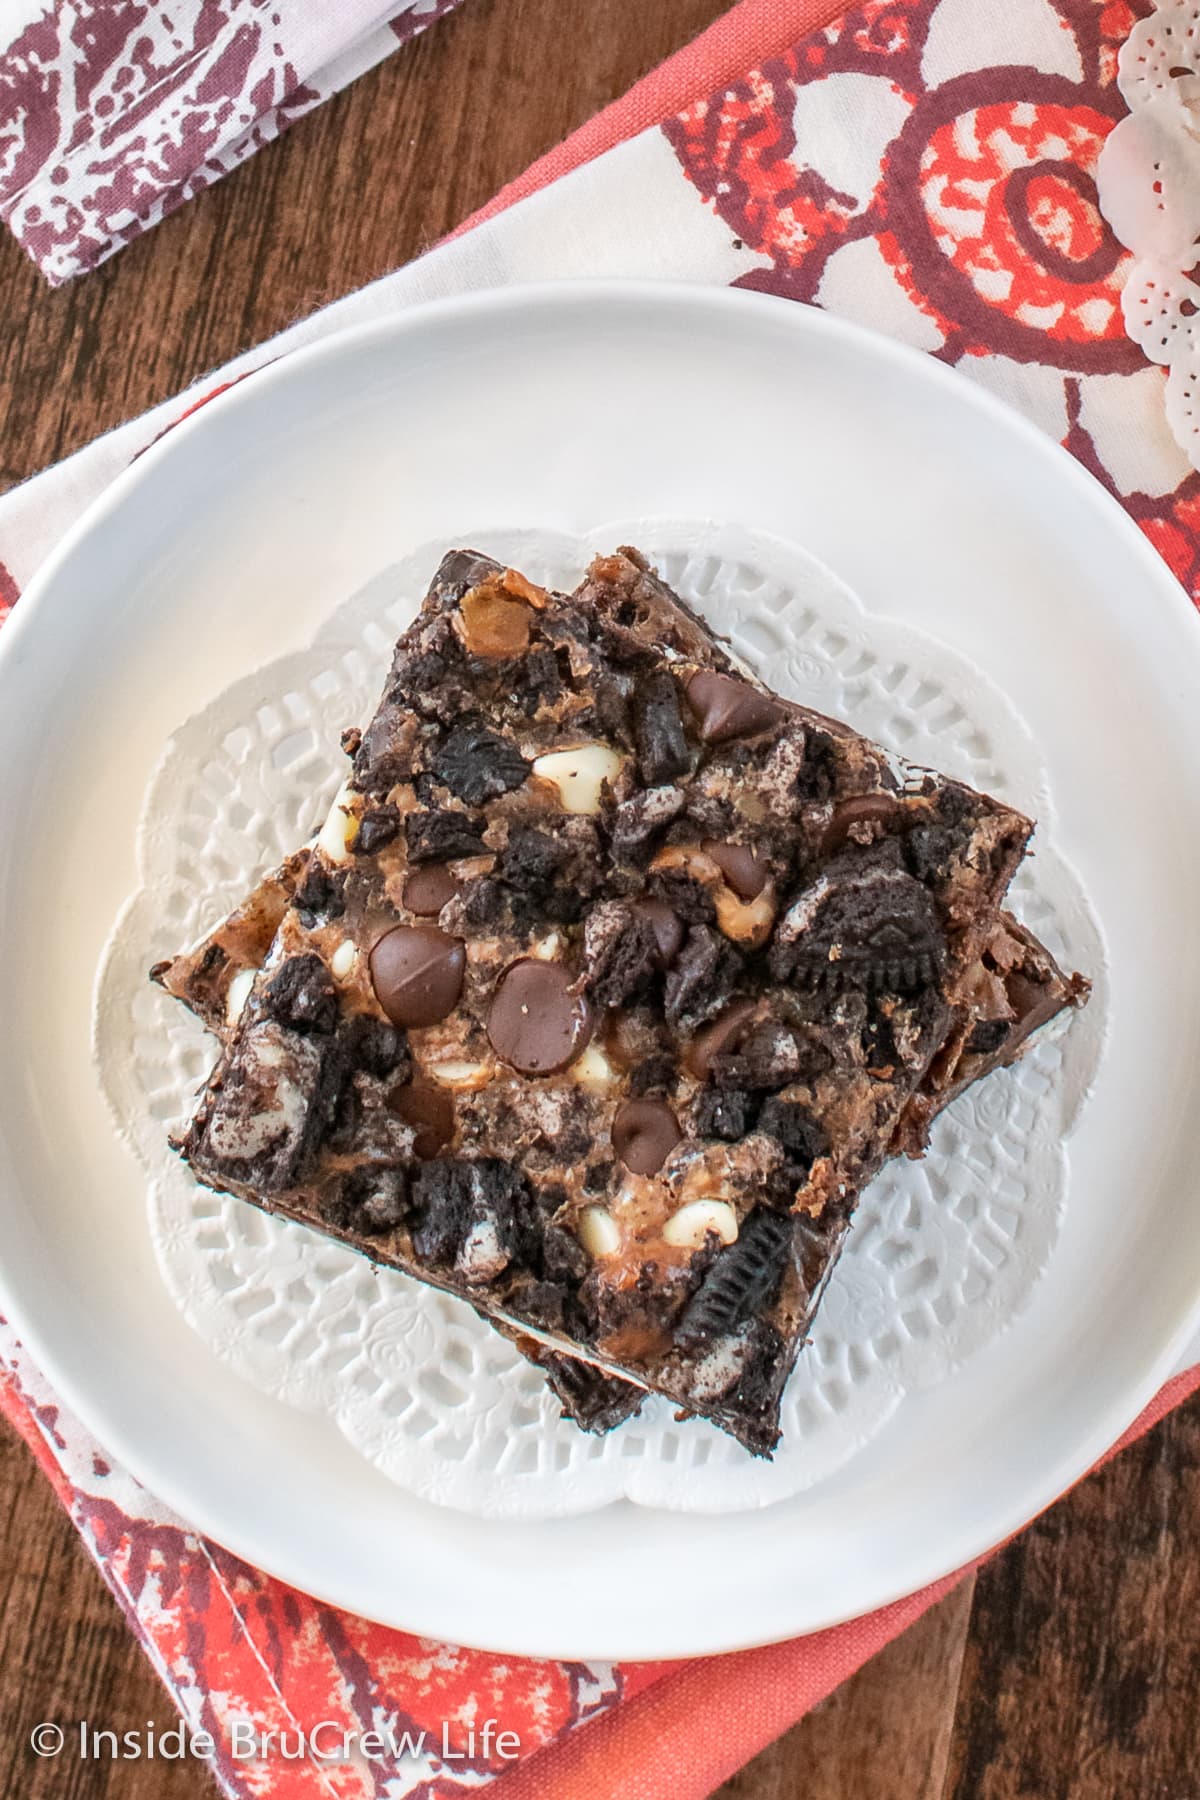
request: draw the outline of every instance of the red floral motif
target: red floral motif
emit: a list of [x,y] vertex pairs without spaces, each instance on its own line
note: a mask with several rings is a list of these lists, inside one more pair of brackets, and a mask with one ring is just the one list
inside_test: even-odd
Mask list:
[[[870,237],[901,292],[938,330],[941,359],[954,363],[988,357],[1041,365],[1060,374],[1070,422],[1064,441],[1116,493],[1200,605],[1200,476],[1187,477],[1173,494],[1160,497],[1120,490],[1081,419],[1079,382],[1093,375],[1141,374],[1145,361],[1123,332],[1119,297],[1131,263],[1099,213],[1093,176],[1100,147],[1123,107],[1115,88],[1116,52],[1147,0],[1052,0],[1082,73],[1080,80],[1046,69],[1002,65],[967,70],[926,85],[926,55],[940,0],[874,0],[747,78],[694,105],[663,126],[687,177],[743,244],[766,262],[741,281],[798,300],[821,303],[821,283],[831,259],[848,242]],[[861,143],[871,105],[885,125],[876,183],[870,193],[839,192],[826,129],[812,145],[796,140],[795,116],[806,89],[845,74],[888,78],[856,89],[853,135]]]
[[1118,251],[1098,210],[1090,172],[1112,121],[1088,107],[1004,101],[965,111],[932,131],[920,159],[920,192],[936,244],[949,263],[965,277],[981,301],[1044,334],[1048,341],[1125,343],[1119,293],[1132,258]]

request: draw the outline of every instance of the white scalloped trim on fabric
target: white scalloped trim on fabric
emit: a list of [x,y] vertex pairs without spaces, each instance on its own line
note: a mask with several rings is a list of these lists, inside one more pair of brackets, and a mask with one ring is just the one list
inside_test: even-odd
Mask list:
[[1119,240],[1137,257],[1121,295],[1126,332],[1151,360],[1167,368],[1165,408],[1170,429],[1194,468],[1200,469],[1200,210],[1200,4],[1195,0],[1160,0],[1153,11],[1135,24],[1118,57],[1118,87],[1131,112],[1108,134],[1097,164],[1097,188],[1101,210]]
[[423,547],[338,608],[311,646],[240,679],[171,738],[146,796],[139,840],[140,885],[116,923],[98,976],[94,1039],[98,1070],[122,1134],[146,1170],[150,1230],[164,1279],[183,1314],[213,1351],[254,1385],[291,1405],[334,1417],[351,1443],[394,1482],[428,1501],[487,1517],[533,1519],[588,1511],[624,1496],[646,1507],[717,1513],[770,1505],[828,1476],[873,1435],[910,1391],[939,1381],[1014,1319],[1052,1253],[1067,1188],[1066,1137],[1090,1083],[1102,1045],[1106,987],[1102,939],[1076,876],[1054,849],[1054,814],[1038,752],[1022,720],[975,666],[909,627],[868,615],[836,576],[803,552],[770,538],[709,525],[646,520],[610,525],[578,540],[542,531],[482,530],[467,540],[556,587],[572,588],[594,550],[634,541],[768,683],[823,711],[842,716],[913,761],[942,768],[1038,817],[1037,852],[1017,877],[1014,906],[1058,956],[1098,977],[1093,1003],[1065,1029],[1049,1030],[1024,1061],[966,1095],[939,1121],[926,1159],[890,1165],[870,1187],[783,1405],[784,1440],[772,1464],[754,1460],[726,1435],[651,1398],[638,1419],[605,1438],[588,1437],[564,1420],[542,1377],[464,1303],[369,1262],[313,1232],[196,1185],[165,1139],[186,1115],[214,1052],[204,1030],[145,977],[150,963],[195,940],[316,825],[339,780],[339,729],[370,715],[390,653],[445,545]]

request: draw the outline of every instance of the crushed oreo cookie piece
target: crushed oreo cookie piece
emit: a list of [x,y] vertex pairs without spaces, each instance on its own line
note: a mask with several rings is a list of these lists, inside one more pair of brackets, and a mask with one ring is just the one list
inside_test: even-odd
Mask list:
[[1009,1022],[998,1020],[980,1020],[973,1028],[965,1046],[967,1053],[973,1055],[990,1055],[997,1051],[1010,1035],[1011,1027]]
[[743,973],[743,959],[735,948],[715,930],[706,924],[693,924],[672,966],[665,975],[665,1013],[670,1024],[691,1030],[713,1018],[727,1002]]
[[326,1214],[332,1224],[344,1230],[352,1228],[373,1236],[392,1231],[403,1222],[408,1212],[408,1182],[404,1168],[372,1165],[349,1175],[334,1197]]
[[395,839],[400,831],[402,821],[400,811],[396,806],[389,804],[368,809],[362,816],[352,846],[355,856],[373,855]]
[[338,1001],[336,984],[319,956],[310,953],[288,959],[264,987],[262,999],[263,1008],[269,1016],[294,1030],[327,1034],[334,1031],[338,1018]]
[[523,1176],[498,1159],[442,1159],[424,1163],[412,1178],[411,1191],[414,1214],[413,1243],[419,1254],[437,1266],[451,1265],[472,1286],[494,1281],[515,1257],[528,1257],[531,1250],[531,1205]]
[[519,824],[510,828],[507,844],[496,861],[496,875],[520,891],[533,895],[546,892],[553,884],[555,877],[562,871],[570,857],[570,846],[551,832],[532,824]]
[[775,979],[837,992],[857,988],[870,992],[913,993],[936,982],[946,956],[945,936],[929,892],[913,877],[894,867],[876,863],[863,868],[852,865],[823,874],[793,902],[778,924],[770,953],[770,969]]
[[345,910],[345,872],[331,870],[317,858],[310,858],[304,876],[296,890],[291,903],[305,927],[310,930],[321,924],[330,922],[342,916]]
[[679,690],[672,674],[662,671],[638,681],[633,698],[633,729],[640,777],[647,787],[655,787],[672,781],[690,771],[693,759],[685,732]]
[[792,1234],[791,1221],[787,1216],[759,1206],[743,1222],[737,1239],[717,1255],[680,1319],[675,1336],[682,1342],[693,1342],[729,1333],[770,1299],[781,1281],[789,1256]]
[[802,1054],[794,1032],[781,1023],[769,1020],[757,1025],[738,1041],[736,1047],[721,1050],[711,1060],[710,1077],[717,1086],[733,1089],[763,1090],[780,1088],[797,1079],[803,1066]]
[[648,860],[657,839],[684,810],[685,798],[683,791],[671,784],[640,791],[617,805],[612,825],[612,850],[618,861],[640,864]]
[[584,961],[582,978],[590,999],[599,1008],[616,1008],[629,997],[643,990],[654,975],[658,962],[658,941],[651,920],[620,902],[608,901],[591,908],[584,921]]
[[766,1101],[758,1115],[755,1129],[776,1139],[784,1149],[790,1174],[797,1177],[806,1176],[817,1158],[826,1154],[829,1148],[828,1134],[812,1113],[800,1102],[773,1097]]
[[404,823],[409,859],[411,863],[439,862],[479,855],[485,850],[483,835],[484,823],[478,816],[447,808],[409,813]]
[[431,772],[450,792],[470,806],[476,806],[522,785],[529,773],[530,766],[512,741],[493,730],[477,718],[468,718],[455,725],[435,752],[430,763]]
[[751,1131],[757,1113],[759,1097],[738,1089],[705,1087],[700,1090],[693,1104],[691,1118],[692,1133],[697,1137],[730,1142],[738,1141]]

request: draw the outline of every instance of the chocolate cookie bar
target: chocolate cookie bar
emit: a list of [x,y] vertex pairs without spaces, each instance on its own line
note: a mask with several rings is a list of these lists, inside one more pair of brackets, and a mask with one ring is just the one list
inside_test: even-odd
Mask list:
[[[1021,1056],[1031,1035],[1067,1007],[1083,1003],[1088,987],[1080,976],[1065,977],[1048,951],[1009,914],[1003,913],[980,963],[980,979],[970,1004],[902,1116],[890,1148],[920,1155],[933,1118],[969,1085]],[[152,977],[227,1040],[288,902],[303,880],[308,861],[307,847],[261,881],[247,900],[190,951],[153,967]],[[494,1320],[495,1326],[543,1371],[565,1414],[588,1432],[605,1433],[638,1412],[645,1391]],[[370,1237],[350,1241],[367,1255],[374,1255],[374,1242]]]
[[899,1142],[914,1150],[925,1122],[912,1104],[942,1054],[951,1086],[967,1045],[953,1040],[987,976],[1000,901],[1032,828],[1018,813],[945,777],[907,767],[845,726],[779,699],[743,672],[633,551],[598,560],[575,597],[551,594],[473,552],[446,557],[414,626],[401,638],[382,703],[364,735],[348,734],[354,772],[331,812],[181,1147],[201,1179],[339,1235],[543,1342],[704,1414],[762,1453],[777,1439],[778,1401],[862,1187]]

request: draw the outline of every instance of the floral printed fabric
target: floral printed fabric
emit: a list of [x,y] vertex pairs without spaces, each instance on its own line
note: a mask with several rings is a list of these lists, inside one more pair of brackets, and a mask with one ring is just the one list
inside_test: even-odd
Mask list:
[[0,214],[53,285],[92,268],[209,185],[456,4],[458,0],[337,0],[56,0],[49,6],[14,0],[0,29]]
[[761,264],[738,283],[819,304],[882,329],[957,366],[1028,413],[1115,492],[1195,599],[1200,596],[1200,481],[1166,428],[1161,374],[1125,335],[1120,298],[1134,261],[1109,230],[1098,207],[1095,173],[1101,145],[1126,110],[1116,84],[1118,51],[1142,11],[1119,0],[1011,0],[991,9],[979,0],[879,0],[686,112],[664,127],[688,178]]
[[[1117,302],[1130,264],[1098,215],[1093,180],[1096,152],[1121,110],[1114,84],[1115,51],[1139,9],[1112,0],[879,0],[811,32],[812,0],[742,0],[720,42],[746,21],[742,77],[706,66],[699,45],[682,54],[701,100],[632,139],[610,130],[605,152],[546,186],[535,168],[518,201],[418,261],[331,307],[0,500],[0,619],[77,514],[156,436],[227,383],[330,331],[420,301],[504,282],[587,275],[661,277],[763,288],[861,320],[943,358],[1019,406],[1110,486],[1198,599],[1200,483],[1165,426],[1162,376],[1123,335]],[[491,1783],[509,1800],[699,1800],[919,1614],[955,1578],[869,1618],[788,1645],[668,1668],[530,1661],[465,1651],[367,1624],[302,1596],[201,1539],[159,1506],[67,1416],[11,1335],[0,1328],[0,1404],[30,1442],[185,1718],[220,1734],[236,1716],[287,1729],[325,1719],[430,1734],[431,1752],[399,1762],[237,1764],[226,1755],[214,1770],[229,1796],[338,1796],[342,1800],[450,1800]],[[488,1757],[447,1765],[435,1754],[443,1720],[460,1748],[471,1720],[491,1716],[522,1737],[523,1762],[506,1772]],[[1136,1432],[1196,1387],[1195,1371],[1167,1386]],[[780,22],[797,18],[791,49]]]

